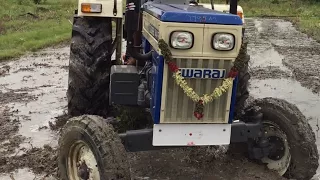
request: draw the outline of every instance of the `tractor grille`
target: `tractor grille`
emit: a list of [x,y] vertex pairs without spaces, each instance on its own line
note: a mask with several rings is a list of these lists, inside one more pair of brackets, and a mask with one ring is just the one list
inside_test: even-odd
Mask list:
[[[186,96],[180,87],[176,85],[172,77],[172,73],[168,72],[167,77],[166,98],[162,123],[228,123],[230,106],[231,98],[231,89],[225,93],[219,98],[215,100],[211,103],[205,105],[204,114],[204,118],[198,121],[193,115],[195,104],[190,98]],[[232,66],[233,64],[232,60],[209,59],[175,59],[175,60],[179,68],[197,68],[226,69],[227,74]],[[188,85],[194,89],[196,93],[201,96],[206,93],[212,93],[215,88],[221,85],[223,79],[212,80],[208,79],[190,79],[186,78]]]

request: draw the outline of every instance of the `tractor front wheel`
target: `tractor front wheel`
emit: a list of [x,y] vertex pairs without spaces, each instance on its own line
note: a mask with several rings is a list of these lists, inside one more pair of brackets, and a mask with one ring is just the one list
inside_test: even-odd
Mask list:
[[305,180],[311,179],[316,173],[318,166],[318,161],[319,157],[317,149],[315,135],[313,132],[311,127],[305,117],[295,105],[291,104],[284,100],[271,98],[256,99],[249,107],[259,107],[263,115],[264,134],[266,138],[271,146],[270,152],[268,156],[261,159],[262,163],[266,164],[268,168],[278,172],[279,175],[294,179]]
[[126,152],[117,133],[115,133],[111,125],[106,123],[106,120],[98,116],[86,115],[82,116],[76,117],[70,119],[63,129],[62,134],[59,140],[58,161],[58,175],[60,180],[77,180],[84,179],[88,180],[92,179],[97,180],[130,180],[129,164],[126,157]]

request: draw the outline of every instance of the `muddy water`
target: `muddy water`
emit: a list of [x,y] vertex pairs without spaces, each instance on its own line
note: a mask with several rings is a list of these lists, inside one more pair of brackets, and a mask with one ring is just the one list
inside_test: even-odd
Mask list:
[[[55,150],[49,147],[42,147],[46,144],[54,148],[57,143],[57,133],[50,130],[49,123],[56,121],[55,117],[63,115],[66,110],[67,71],[69,51],[69,47],[64,46],[46,49],[40,52],[25,56],[15,61],[0,63],[0,130],[4,138],[0,138],[0,180],[11,180],[10,173],[17,180],[41,179],[45,176],[49,176],[55,173]],[[262,20],[248,19],[247,34],[249,38],[249,53],[251,57],[250,69],[252,76],[250,87],[250,92],[253,97],[264,97],[271,96],[285,99],[297,105],[310,120],[312,127],[316,130],[317,119],[320,115],[320,105],[318,93],[319,73],[316,69],[320,64],[318,52],[313,49],[320,45],[294,29],[290,23],[280,20]],[[143,177],[138,179],[182,179],[186,180],[197,179],[254,179],[258,177],[263,180],[271,179],[271,173],[262,168],[243,160],[222,160],[216,157],[209,164],[209,168],[198,164],[201,158],[189,155],[187,150],[182,149],[177,151],[172,150],[136,153],[130,154],[132,165],[132,171],[136,176]],[[203,153],[212,153],[206,149]],[[211,158],[203,157],[206,161]],[[303,54],[304,61],[300,61]],[[196,155],[202,157],[204,154]]]
[[36,97],[36,99],[24,103],[15,102],[6,104],[7,107],[17,112],[10,117],[12,119],[21,119],[20,123],[19,134],[20,134],[30,139],[30,143],[36,147],[40,147],[46,144],[50,144],[55,145],[56,143],[54,136],[50,130],[43,126],[47,126],[49,121],[53,121],[55,117],[63,114],[64,108],[66,105],[65,96],[68,71],[67,70],[68,47],[62,47],[64,48],[51,49],[46,50],[21,59],[16,61],[12,61],[6,65],[11,67],[9,76],[5,76],[1,78],[1,84],[5,84],[0,89],[4,93],[11,91],[15,91],[15,93],[27,93],[32,96]]
[[[67,105],[66,96],[68,76],[69,46],[62,46],[60,47],[49,48],[36,53],[33,53],[12,61],[0,63],[0,159],[0,179],[11,179],[10,175],[3,174],[6,172],[13,172],[13,176],[15,180],[41,179],[45,176],[51,175],[55,170],[55,153],[50,154],[51,149],[41,148],[45,145],[56,148],[58,135],[57,132],[50,130],[50,126],[56,121],[56,117],[60,117],[65,114]],[[41,173],[35,176],[34,172]],[[4,133],[5,137],[1,137]],[[125,41],[123,44],[125,48]]]
[[[0,152],[0,167],[1,172],[10,172],[17,170],[12,177],[15,179],[39,179],[48,173],[52,173],[54,163],[50,159],[50,154],[40,151],[35,148],[40,148],[47,144],[54,147],[57,143],[57,133],[50,131],[48,126],[50,121],[54,122],[56,117],[63,114],[66,106],[66,97],[67,73],[69,51],[69,47],[64,47],[51,48],[40,52],[25,56],[17,60],[1,63],[0,67],[10,67],[7,72],[2,71],[0,78],[0,93],[1,99],[0,106],[5,108],[7,115],[0,118],[0,122],[5,121],[9,122],[13,126],[18,128],[12,129],[10,133],[7,137],[7,141],[0,141],[1,145]],[[10,175],[1,175],[0,179],[11,179]],[[36,176],[30,169],[41,174]],[[0,130],[6,134],[5,127],[0,129]]]

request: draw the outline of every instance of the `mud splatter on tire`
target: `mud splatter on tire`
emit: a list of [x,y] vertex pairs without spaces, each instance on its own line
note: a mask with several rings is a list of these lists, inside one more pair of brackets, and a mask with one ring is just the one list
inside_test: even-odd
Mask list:
[[269,98],[265,98],[261,99],[258,99],[248,106],[248,108],[253,107],[260,107],[263,114],[263,120],[271,121],[277,124],[286,135],[290,148],[291,158],[291,162],[287,171],[284,176],[295,179],[308,180],[314,176],[319,165],[319,157],[317,148],[315,135],[310,125],[305,117],[298,108],[294,105],[286,101],[281,99]]
[[[69,167],[71,164],[70,160],[73,160],[72,153],[79,155],[77,150],[72,148],[76,147],[77,143],[82,142],[91,150],[94,156],[95,160],[97,164],[96,166],[99,170],[100,175],[101,179],[105,178],[112,179],[126,180],[130,180],[130,174],[129,165],[125,150],[118,135],[114,131],[113,127],[109,124],[105,123],[105,119],[97,116],[84,115],[70,119],[63,129],[61,137],[59,140],[58,161],[58,175],[61,180],[67,180],[70,174]],[[66,161],[67,158],[70,161]]]

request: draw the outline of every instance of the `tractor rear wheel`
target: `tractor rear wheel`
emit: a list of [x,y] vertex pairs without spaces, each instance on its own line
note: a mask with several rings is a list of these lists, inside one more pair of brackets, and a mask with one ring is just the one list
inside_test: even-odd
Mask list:
[[106,117],[108,107],[109,83],[111,63],[112,37],[112,29],[111,18],[83,17],[75,17],[73,26],[70,58],[69,67],[69,78],[67,95],[68,99],[68,113],[72,116],[77,116],[85,114],[99,115]]
[[249,96],[249,92],[248,87],[249,85],[250,75],[248,71],[248,67],[250,59],[250,57],[247,53],[247,47],[248,43],[246,39],[244,39],[244,41],[241,47],[237,60],[242,61],[244,65],[239,71],[238,76],[238,80],[236,97],[235,112],[235,120],[239,119],[244,109],[246,100],[247,100]]
[[89,115],[80,116],[71,118],[65,126],[59,139],[58,162],[58,175],[60,180],[78,180],[83,179],[106,180],[130,180],[130,173],[128,160],[126,155],[126,151],[119,137],[111,125],[106,123],[106,120],[98,116]]
[[254,107],[258,107],[263,115],[264,134],[268,141],[272,146],[270,153],[268,156],[261,159],[262,163],[266,164],[268,168],[278,172],[279,175],[294,179],[305,180],[311,179],[316,173],[319,164],[318,161],[319,157],[317,149],[315,135],[311,127],[305,117],[295,105],[291,104],[284,100],[272,98],[256,99],[248,108]]

